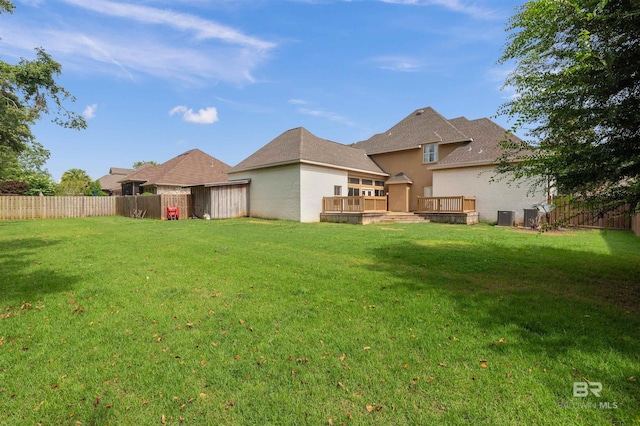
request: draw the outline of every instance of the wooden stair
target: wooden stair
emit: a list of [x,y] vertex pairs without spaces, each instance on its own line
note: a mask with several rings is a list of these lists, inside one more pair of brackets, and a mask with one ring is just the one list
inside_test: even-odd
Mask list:
[[380,223],[425,223],[429,222],[429,220],[413,213],[409,212],[388,212],[381,221]]

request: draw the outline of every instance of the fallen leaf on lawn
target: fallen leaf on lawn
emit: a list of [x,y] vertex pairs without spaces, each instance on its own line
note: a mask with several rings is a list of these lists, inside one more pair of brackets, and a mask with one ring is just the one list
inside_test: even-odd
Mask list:
[[166,419],[164,413],[161,417],[161,422],[162,424],[166,424]]
[[334,425],[333,420],[334,419],[330,418],[328,420],[328,424],[331,426],[333,426]]
[[346,354],[344,352],[340,358],[339,358],[342,363],[346,358]]
[[636,380],[637,379],[633,376],[632,376],[627,380],[630,381],[635,382]]
[[203,368],[206,364],[206,361],[205,360],[201,360],[200,364]]
[[370,405],[366,405],[366,409],[368,412],[372,412],[374,410],[374,406]]
[[443,367],[447,367],[447,364],[445,363],[440,363],[439,366]]
[[344,387],[343,383],[339,382],[338,381],[338,386],[342,388]]
[[193,327],[194,324],[190,322],[188,322],[187,321],[186,326],[190,328]]
[[240,319],[239,322],[241,324],[245,324],[246,321],[242,319]]
[[485,360],[479,360],[481,368],[487,368],[487,361]]
[[362,349],[365,350],[369,350],[372,349],[368,346],[366,346]]
[[207,398],[207,394],[203,393],[201,393],[199,394],[200,398],[205,399]]
[[500,338],[499,341],[499,343],[506,343],[506,340],[504,338]]
[[434,381],[435,379],[435,377],[431,377],[427,379],[425,379],[426,384],[427,383],[430,383]]

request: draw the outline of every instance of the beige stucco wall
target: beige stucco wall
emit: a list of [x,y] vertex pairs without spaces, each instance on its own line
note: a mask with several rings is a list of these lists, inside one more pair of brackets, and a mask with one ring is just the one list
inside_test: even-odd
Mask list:
[[[397,174],[403,171],[413,182],[409,191],[409,210],[414,212],[417,208],[417,196],[424,196],[424,187],[433,186],[433,173],[430,168],[438,163],[431,163],[427,164],[423,163],[423,152],[422,148],[417,148],[413,149],[373,155],[370,157],[386,172],[392,177]],[[438,157],[440,160],[444,158],[454,150],[460,144],[446,144],[438,146]]]
[[254,217],[300,221],[300,170],[298,164],[282,166],[230,174],[230,180],[241,179],[252,179],[249,188],[249,216]]
[[435,170],[433,174],[433,196],[442,196],[463,195],[476,197],[476,209],[479,213],[479,220],[486,222],[497,222],[497,211],[516,211],[516,224],[522,224],[524,220],[524,209],[532,209],[534,204],[546,201],[546,195],[541,191],[534,195],[528,194],[529,188],[525,181],[521,181],[519,186],[504,179],[497,182],[490,182],[491,178],[495,175],[493,167],[488,166],[453,169]]
[[322,197],[334,197],[334,186],[342,186],[342,196],[347,196],[348,186],[348,174],[346,170],[331,169],[307,164],[301,164],[300,169],[301,204],[300,221],[305,222],[319,222],[322,209]]

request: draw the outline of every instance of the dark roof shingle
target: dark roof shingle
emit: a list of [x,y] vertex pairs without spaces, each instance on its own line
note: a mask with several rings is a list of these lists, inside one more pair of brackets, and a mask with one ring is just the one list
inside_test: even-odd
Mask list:
[[230,173],[248,170],[298,162],[316,163],[324,165],[384,175],[387,175],[378,165],[369,158],[364,150],[319,138],[304,128],[299,127],[284,132],[250,156],[231,169]]
[[134,181],[144,182],[143,185],[165,185],[178,186],[222,182],[228,181],[227,171],[231,168],[227,164],[209,155],[198,149],[193,149],[179,155],[168,161],[157,166],[149,166],[138,170],[122,179],[121,182]]
[[520,141],[518,137],[509,133],[503,128],[489,119],[485,118],[473,120],[469,120],[464,117],[453,119],[449,121],[462,132],[470,136],[472,140],[461,145],[435,165],[432,169],[446,168],[475,165],[494,164],[503,153],[499,143],[508,137],[513,140]]
[[369,139],[351,145],[357,148],[365,149],[369,155],[415,148],[427,143],[447,143],[469,141],[469,137],[454,126],[446,118],[430,107],[417,109],[387,131],[373,136]]

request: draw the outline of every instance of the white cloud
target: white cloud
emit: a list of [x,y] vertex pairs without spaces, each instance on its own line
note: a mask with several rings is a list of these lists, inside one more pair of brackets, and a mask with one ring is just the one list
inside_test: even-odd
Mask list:
[[248,35],[232,27],[193,15],[153,7],[123,3],[106,0],[61,0],[73,7],[95,13],[72,13],[62,19],[49,19],[41,22],[12,20],[3,25],[2,31],[12,36],[2,39],[2,54],[18,58],[31,55],[35,46],[43,46],[65,69],[86,73],[103,73],[134,80],[142,75],[146,75],[193,84],[225,82],[242,85],[255,82],[253,75],[254,70],[269,59],[271,51],[277,47],[276,43]]
[[84,110],[82,114],[86,119],[91,119],[95,117],[95,113],[97,109],[98,105],[97,104],[93,104],[88,106],[84,109]]
[[217,110],[215,107],[208,107],[200,110],[196,113],[191,109],[181,105],[173,108],[168,114],[172,116],[176,114],[182,114],[183,120],[188,122],[200,124],[212,124],[219,121]]
[[477,6],[466,1],[458,0],[379,0],[385,3],[420,6],[441,6],[451,11],[466,14],[477,19],[496,19],[500,17],[496,16],[495,11]]
[[232,28],[210,20],[206,20],[193,15],[175,12],[171,10],[113,2],[106,0],[63,0],[64,2],[105,15],[129,19],[144,23],[165,25],[180,30],[194,32],[198,39],[218,39],[230,43],[258,49],[272,49],[276,44],[246,35]]
[[327,111],[315,109],[301,108],[297,111],[302,114],[326,119],[353,127],[355,124],[354,122],[343,116],[334,112]]
[[399,72],[418,72],[424,70],[424,64],[419,60],[414,58],[403,56],[381,56],[370,59],[370,62],[374,63],[377,67],[381,69]]
[[290,104],[295,105],[304,105],[308,104],[308,102],[304,100],[300,99],[291,99],[287,102]]

